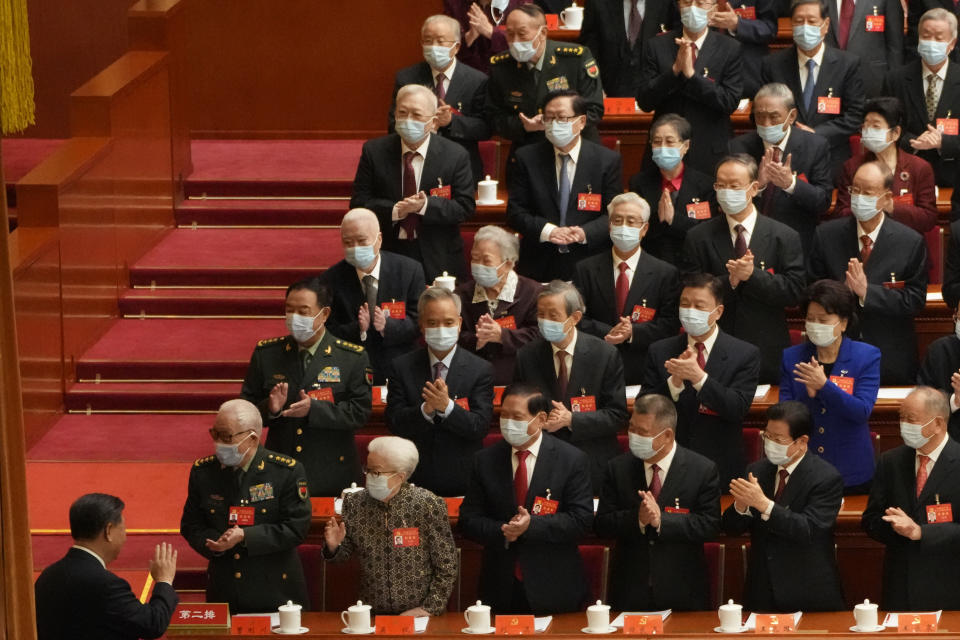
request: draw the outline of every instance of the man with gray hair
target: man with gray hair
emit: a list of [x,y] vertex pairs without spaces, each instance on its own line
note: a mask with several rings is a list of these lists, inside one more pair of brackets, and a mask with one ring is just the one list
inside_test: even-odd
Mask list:
[[599,491],[606,462],[618,453],[617,435],[627,420],[623,364],[615,347],[599,338],[577,329],[585,310],[582,297],[573,285],[559,280],[553,280],[538,294],[537,305],[538,326],[542,337],[524,346],[517,355],[514,376],[514,381],[530,383],[541,389],[550,401],[551,410],[543,428],[550,433],[577,446],[589,456],[592,486],[595,495]]
[[440,125],[437,95],[421,84],[409,84],[400,88],[396,95],[394,134],[372,139],[364,143],[356,173],[350,207],[371,209],[377,216],[385,248],[422,262],[426,280],[431,281],[445,271],[460,276],[464,268],[463,246],[459,225],[475,213],[475,186],[468,153],[462,146],[434,133]]

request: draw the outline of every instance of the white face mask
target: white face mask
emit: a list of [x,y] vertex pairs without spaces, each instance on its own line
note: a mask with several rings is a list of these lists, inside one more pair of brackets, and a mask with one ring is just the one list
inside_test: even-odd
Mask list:
[[534,45],[539,35],[539,31],[536,37],[528,41],[516,41],[507,44],[511,55],[519,62],[524,63],[531,61],[537,51],[538,47]]
[[931,418],[928,422],[922,425],[900,421],[900,428],[901,436],[906,446],[916,449],[919,449],[925,446],[931,438],[930,436],[924,436],[922,433],[923,428],[931,423],[935,419]]
[[852,194],[850,201],[851,211],[859,222],[866,222],[872,219],[879,213],[878,204],[879,196],[874,196],[862,194]]
[[686,333],[692,336],[700,336],[709,333],[712,327],[709,318],[713,311],[706,311],[693,308],[681,307],[678,310],[679,319]]
[[865,148],[874,153],[879,153],[888,147],[893,142],[886,139],[890,129],[872,128],[863,127],[861,131],[861,142]]
[[234,467],[239,466],[243,459],[244,453],[239,453],[239,445],[243,443],[253,433],[250,433],[238,443],[230,444],[219,442],[216,443],[215,454],[218,460],[224,465],[230,467]]
[[653,441],[665,432],[662,431],[654,436],[641,436],[632,432],[628,432],[629,449],[634,456],[642,460],[647,460],[656,456],[666,445],[662,445],[659,449],[653,449]]
[[529,425],[532,420],[528,422],[512,419],[500,418],[500,427],[503,438],[513,447],[520,447],[533,437],[528,433]]
[[743,212],[747,207],[749,201],[746,189],[718,189],[715,193],[718,203],[725,214],[733,216]]
[[366,489],[372,498],[381,502],[390,496],[393,490],[389,486],[389,481],[396,473],[374,475],[369,472],[366,475],[366,480],[365,485]]
[[826,347],[834,343],[837,338],[834,332],[834,328],[840,323],[830,325],[808,321],[805,324],[805,331],[810,342],[819,347]]
[[313,328],[314,321],[322,312],[313,317],[304,316],[296,313],[288,313],[286,316],[286,327],[291,334],[298,343],[303,343],[308,341],[320,330]]
[[788,455],[788,449],[793,444],[787,445],[774,442],[764,437],[764,452],[767,459],[773,464],[779,466],[783,466],[789,463],[792,457]]
[[625,252],[633,251],[640,243],[640,233],[643,227],[637,227],[625,225],[610,226],[609,234],[613,243],[618,250]]
[[424,330],[425,341],[430,348],[437,352],[441,352],[449,350],[457,343],[459,336],[459,326],[454,326],[450,327],[438,327],[428,328]]

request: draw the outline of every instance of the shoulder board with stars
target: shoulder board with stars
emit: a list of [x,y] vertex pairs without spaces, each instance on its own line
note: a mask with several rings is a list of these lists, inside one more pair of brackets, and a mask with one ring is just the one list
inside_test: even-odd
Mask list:
[[218,460],[215,455],[211,455],[201,458],[197,459],[194,463],[194,467],[199,467],[206,466]]
[[258,348],[280,343],[287,336],[281,336],[279,337],[271,338],[258,341],[257,346]]
[[339,339],[335,340],[335,345],[344,350],[351,351],[357,353],[361,353],[364,351],[364,347],[350,342]]
[[582,55],[584,49],[583,46],[566,46],[564,47],[558,47],[555,52],[559,55],[564,56],[578,56]]
[[268,454],[266,457],[267,460],[279,466],[293,467],[298,463],[295,459],[284,456],[277,454]]
[[509,52],[505,52],[490,57],[490,64],[497,64],[511,58]]

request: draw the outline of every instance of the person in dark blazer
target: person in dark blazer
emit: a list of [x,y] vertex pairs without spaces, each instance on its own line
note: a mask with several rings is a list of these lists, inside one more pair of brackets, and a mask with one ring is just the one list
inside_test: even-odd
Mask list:
[[707,26],[707,11],[686,0],[678,0],[683,27],[651,39],[645,43],[637,100],[641,110],[655,112],[655,117],[671,112],[681,115],[691,124],[693,131],[690,150],[687,156],[688,164],[705,173],[712,173],[717,160],[725,154],[727,142],[732,135],[730,116],[737,107],[742,93],[740,44],[727,35],[709,30]]
[[[922,15],[928,10],[940,8],[952,13],[960,20],[960,7],[952,0],[907,0],[907,29],[904,44],[904,59],[908,61],[918,59],[918,44],[919,40],[918,31],[919,21]],[[950,53],[950,57],[954,61],[958,60],[958,51],[955,47]]]
[[500,416],[500,428],[503,439],[477,453],[474,457],[468,489],[459,510],[459,526],[464,537],[484,546],[478,596],[498,614],[552,614],[579,611],[588,599],[583,563],[578,550],[578,543],[589,529],[593,515],[593,494],[590,488],[589,460],[581,450],[545,432],[552,403],[535,385],[515,383],[504,391]]
[[885,75],[891,70],[902,66],[904,58],[904,12],[900,0],[883,0],[855,2],[851,0],[826,0],[830,24],[826,39],[828,46],[845,51],[859,57],[865,95],[870,98],[882,95],[882,87]]
[[[957,158],[960,153],[960,135],[940,131],[938,126],[940,119],[957,119],[960,100],[960,69],[947,58],[955,49],[957,38],[957,16],[942,8],[928,11],[920,19],[920,38],[925,47],[921,56],[902,67],[893,70],[886,76],[883,94],[899,98],[905,106],[906,116],[900,146],[926,160],[933,166],[938,186],[953,187],[957,185],[956,176],[959,165]],[[930,91],[930,76],[937,77],[930,105],[933,109],[928,108],[927,96]]]
[[390,432],[415,442],[421,460],[410,481],[440,496],[459,496],[464,494],[468,482],[463,470],[475,452],[482,448],[483,438],[488,434],[493,411],[493,370],[489,363],[457,345],[460,325],[460,297],[442,287],[430,287],[423,292],[418,303],[418,318],[427,346],[399,357],[394,362],[395,376],[389,380],[385,419]]
[[459,60],[485,74],[489,71],[491,56],[508,49],[505,28],[505,18],[513,9],[522,4],[527,4],[531,0],[443,0],[444,14],[451,16],[458,21],[462,34],[462,43],[456,54]]
[[960,387],[960,315],[954,306],[953,317],[954,332],[937,339],[928,346],[917,375],[917,384],[938,389],[949,396],[950,417],[948,423],[948,430],[951,437],[956,440],[960,435]]
[[[855,55],[827,45],[824,40],[831,22],[826,11],[826,0],[793,0],[791,6],[794,46],[772,53],[762,62],[761,73],[763,83],[778,82],[788,86],[798,101],[797,123],[809,131],[825,137],[830,145],[832,175],[836,175],[850,154],[849,136],[859,131],[865,97],[859,58]],[[814,82],[811,87],[808,82],[812,66]]]
[[721,486],[726,488],[731,478],[741,476],[745,464],[742,437],[742,425],[755,395],[761,358],[755,346],[732,337],[721,330],[717,323],[724,313],[723,286],[719,279],[708,274],[691,274],[683,278],[679,306],[679,315],[685,334],[660,340],[652,344],[648,351],[640,395],[659,394],[671,398],[677,408],[678,422],[676,433],[679,444],[711,459],[718,465]]
[[928,276],[926,243],[919,233],[889,218],[886,214],[894,205],[891,190],[893,178],[891,173],[877,162],[862,164],[853,178],[852,188],[857,200],[851,202],[854,216],[824,223],[817,229],[810,259],[810,274],[813,279],[829,278],[844,283],[859,299],[862,340],[879,348],[883,354],[881,362],[881,385],[913,384],[917,368],[917,359],[914,315],[925,306]]
[[514,269],[519,259],[519,241],[516,235],[496,226],[489,225],[479,229],[474,237],[471,253],[471,279],[459,285],[457,291],[462,303],[462,322],[460,334],[460,345],[490,362],[494,369],[494,385],[508,385],[512,380],[515,357],[520,348],[538,336],[536,297],[541,288],[540,283],[517,274]]
[[423,264],[425,277],[429,282],[445,271],[460,276],[464,267],[463,246],[459,225],[475,214],[475,186],[468,153],[462,146],[439,135],[433,135],[438,123],[436,95],[424,86],[414,84],[401,87],[396,96],[396,127],[399,133],[372,139],[364,143],[354,182],[350,208],[366,208],[375,212],[378,218],[386,249],[413,258]]
[[741,96],[746,99],[752,99],[761,86],[761,62],[769,53],[768,45],[776,40],[778,29],[777,0],[743,0],[738,2],[718,4],[718,8],[710,14],[709,26],[725,32],[740,42],[741,48],[743,88]]
[[548,127],[547,140],[524,147],[516,153],[516,163],[510,180],[506,219],[508,225],[521,234],[521,258],[518,269],[520,274],[541,282],[556,278],[568,280],[573,276],[575,262],[609,248],[606,209],[611,199],[622,190],[621,157],[603,146],[584,139],[581,134],[586,120],[586,101],[572,90],[561,90],[549,95],[544,106],[543,117]]
[[665,114],[654,120],[649,133],[651,161],[630,179],[630,190],[639,194],[653,209],[646,234],[643,239],[643,248],[654,256],[675,266],[680,264],[680,254],[687,232],[696,225],[718,214],[719,210],[715,201],[713,186],[713,175],[704,173],[687,164],[685,158],[690,148],[691,126],[685,118],[675,114]]
[[798,233],[786,225],[768,217],[759,215],[753,201],[759,187],[757,165],[750,156],[741,154],[725,158],[717,167],[717,199],[725,215],[707,221],[688,232],[685,242],[681,270],[685,273],[703,272],[722,278],[726,311],[720,321],[721,328],[731,335],[756,345],[761,353],[760,383],[775,383],[779,378],[779,364],[782,351],[790,342],[786,321],[786,308],[797,305],[806,279],[801,240]]
[[874,469],[874,453],[871,439],[869,419],[877,399],[880,382],[881,352],[875,346],[850,339],[846,334],[855,334],[855,298],[845,285],[832,280],[820,280],[808,286],[804,304],[806,342],[784,349],[778,399],[798,401],[805,405],[816,420],[816,429],[809,437],[810,450],[826,460],[841,473],[846,494],[862,494],[868,492]]
[[635,193],[629,192],[615,196],[608,208],[611,240],[615,243],[612,251],[587,258],[577,264],[573,282],[585,300],[586,311],[580,326],[583,331],[616,345],[623,361],[625,384],[639,384],[648,347],[654,341],[678,333],[679,322],[676,314],[679,282],[677,269],[641,250],[641,244],[650,214],[649,205]]
[[605,463],[618,453],[617,435],[627,422],[627,414],[622,362],[615,346],[576,328],[583,316],[584,302],[574,285],[554,279],[537,296],[537,315],[541,338],[528,343],[517,353],[514,380],[532,384],[541,389],[551,403],[548,419],[544,427],[549,433],[580,448],[589,456],[591,480],[594,494],[599,490]]
[[885,96],[869,100],[866,105],[861,140],[864,151],[846,161],[837,184],[836,216],[852,215],[849,188],[856,170],[865,162],[881,161],[893,175],[894,204],[890,217],[923,234],[935,226],[938,215],[934,171],[927,161],[904,150],[897,145],[897,140],[901,137],[903,121],[903,105],[898,98]]
[[334,335],[365,347],[373,370],[373,383],[381,385],[390,377],[392,360],[412,347],[418,334],[416,303],[425,286],[422,265],[407,257],[381,250],[383,241],[376,215],[368,209],[353,209],[344,216],[340,229],[345,258],[326,270],[318,279],[332,292],[331,313],[326,325]]
[[[949,226],[949,241],[945,261],[942,289],[942,295],[947,308],[955,309],[960,303],[960,220],[955,220]],[[954,197],[960,192],[956,190]]]
[[129,640],[158,638],[164,634],[179,599],[172,585],[176,571],[177,552],[166,542],[157,545],[150,563],[150,573],[154,586],[149,602],[141,603],[127,581],[108,570],[106,566],[118,557],[126,540],[126,525],[123,515],[124,503],[120,498],[102,493],[90,493],[82,496],[72,503],[69,513],[71,536],[75,542],[63,558],[45,568],[34,584],[38,640]]
[[680,445],[676,442],[677,412],[669,398],[661,395],[644,395],[636,399],[628,432],[630,450],[611,460],[606,468],[594,524],[598,537],[616,539],[610,587],[610,605],[617,610],[701,610],[710,608],[707,569],[703,545],[718,536],[720,521],[720,488],[716,463]]
[[674,28],[680,22],[676,6],[673,2],[639,0],[626,3],[621,0],[586,0],[579,41],[593,52],[599,67],[605,95],[609,97],[624,97],[635,98],[639,87],[643,48],[646,42],[658,35]]
[[[947,435],[948,401],[943,392],[927,387],[917,387],[902,403],[900,409],[900,429],[905,445],[882,454],[866,508],[862,514],[861,526],[868,535],[885,546],[881,608],[888,611],[924,611],[960,608],[960,558],[955,551],[958,539],[960,511],[942,508],[960,501],[960,446]],[[947,519],[944,511],[952,512]]]
[[748,466],[747,477],[732,480],[730,489],[734,502],[723,512],[722,523],[724,532],[732,537],[750,533],[749,563],[744,586],[743,603],[748,610],[769,612],[820,611],[836,611],[846,608],[837,567],[833,531],[842,502],[843,479],[833,466],[807,451],[813,424],[809,409],[799,402],[785,400],[767,409],[767,423],[763,435],[766,457]]
[[400,70],[396,73],[393,93],[388,119],[388,133],[394,133],[396,95],[401,87],[411,84],[422,84],[437,94],[439,104],[437,115],[437,134],[456,142],[469,152],[474,182],[483,179],[483,167],[477,143],[490,138],[491,130],[485,119],[486,86],[488,78],[484,73],[464,64],[458,64],[456,56],[461,46],[460,25],[455,19],[444,15],[434,15],[426,19],[421,30],[421,41],[425,61]]

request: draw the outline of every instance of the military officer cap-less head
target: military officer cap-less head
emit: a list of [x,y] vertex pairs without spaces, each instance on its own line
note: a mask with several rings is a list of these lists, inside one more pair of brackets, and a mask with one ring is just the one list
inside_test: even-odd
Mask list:
[[223,403],[219,409],[213,425],[209,432],[216,445],[216,456],[225,466],[241,466],[255,454],[262,436],[262,419],[259,409],[249,401],[241,399],[234,399]]
[[330,306],[331,296],[329,289],[315,278],[296,282],[288,287],[285,298],[285,308],[287,329],[298,343],[305,348],[311,346],[322,338],[324,331],[324,325],[331,312]]

